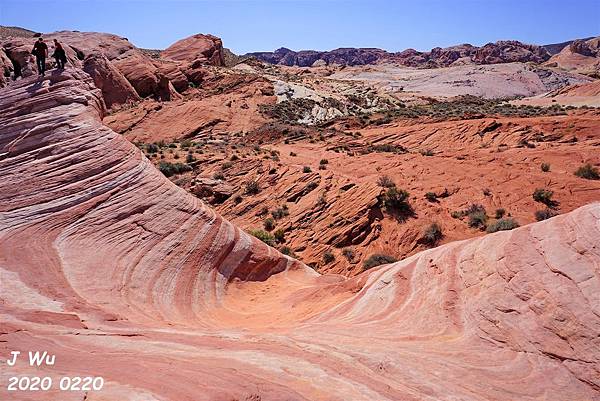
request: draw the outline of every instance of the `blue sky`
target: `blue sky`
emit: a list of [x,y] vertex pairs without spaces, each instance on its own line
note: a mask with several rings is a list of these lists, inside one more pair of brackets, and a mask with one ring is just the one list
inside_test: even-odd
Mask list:
[[344,1],[340,0],[320,1],[313,0],[295,1],[205,1],[113,0],[97,1],[75,0],[0,0],[0,25],[20,26],[42,32],[69,30],[110,32],[126,37],[139,47],[163,49],[178,39],[197,33],[210,33],[222,38],[225,46],[240,54],[252,51],[269,51],[284,46],[295,50],[306,49],[326,50],[342,47],[376,47],[396,51],[412,48],[423,50],[463,43],[480,45],[501,39],[514,39],[537,44],[555,43],[575,38],[600,35],[600,0],[480,0]]

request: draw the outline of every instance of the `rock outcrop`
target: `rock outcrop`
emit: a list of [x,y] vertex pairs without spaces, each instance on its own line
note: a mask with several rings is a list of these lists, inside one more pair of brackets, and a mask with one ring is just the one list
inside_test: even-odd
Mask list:
[[391,53],[384,50],[373,48],[342,48],[324,52],[308,50],[296,52],[286,48],[281,48],[273,52],[248,53],[244,56],[251,56],[268,63],[290,66],[310,67],[316,62],[321,61],[328,64],[350,65],[348,66],[374,64],[382,62],[391,62],[413,67],[429,68],[444,67],[451,65],[459,60],[467,60],[476,64],[491,64],[517,62],[529,62],[540,63],[549,59],[550,55],[543,47],[539,46],[526,44],[516,41],[499,41],[495,43],[489,43],[482,47],[476,47],[469,44],[465,44],[446,48],[435,48],[428,52],[420,52],[413,49],[409,49],[396,53]]
[[[135,146],[102,124],[103,96],[88,75],[74,69],[39,80],[25,78],[0,91],[0,341],[4,350],[43,350],[56,355],[56,367],[29,368],[24,363],[8,371],[11,375],[102,376],[106,382],[102,391],[71,391],[72,399],[167,400],[421,400],[425,399],[587,401],[600,399],[600,207],[597,202],[549,220],[471,240],[448,244],[391,265],[381,266],[351,279],[320,275],[249,236],[161,175]],[[27,394],[30,400],[63,399],[65,392],[53,391]],[[1,386],[0,398],[14,396]]]
[[570,71],[591,76],[595,78],[600,78],[600,37],[584,40],[576,40],[572,42],[561,51],[548,60],[547,65],[564,69]]

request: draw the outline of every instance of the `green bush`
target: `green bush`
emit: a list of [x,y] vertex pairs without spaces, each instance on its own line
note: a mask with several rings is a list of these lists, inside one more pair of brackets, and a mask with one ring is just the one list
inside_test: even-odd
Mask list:
[[280,250],[281,253],[288,256],[295,258],[297,257],[297,256],[289,246],[283,246]]
[[386,175],[383,175],[378,178],[377,184],[382,187],[387,188],[395,187],[396,185],[390,177]]
[[373,254],[363,262],[363,267],[365,270],[381,265],[390,263],[394,263],[398,260],[392,256],[384,254]]
[[580,167],[576,170],[574,174],[579,177],[582,178],[592,180],[598,180],[600,179],[600,175],[597,169],[590,164],[589,163]]
[[270,231],[274,229],[275,227],[275,223],[274,219],[270,218],[268,218],[264,220],[263,225],[265,229],[265,230]]
[[355,253],[353,249],[348,247],[342,249],[342,254],[349,262],[353,262],[353,261],[355,257]]
[[495,221],[491,224],[488,226],[486,231],[489,233],[493,233],[498,231],[509,230],[519,227],[519,225],[517,221],[512,218],[502,218]]
[[537,221],[542,221],[550,218],[556,216],[556,213],[550,209],[545,209],[541,210],[537,210],[535,213],[535,217]]
[[158,167],[158,168],[166,177],[170,177],[176,174],[180,174],[192,170],[192,168],[186,164],[180,163],[172,163],[164,161],[160,161]]
[[497,208],[495,212],[495,217],[496,219],[500,219],[503,218],[506,212],[505,209],[501,208]]
[[335,255],[330,251],[326,251],[323,255],[323,262],[326,264],[328,264],[334,261],[335,259]]
[[532,196],[535,201],[544,204],[550,208],[555,208],[558,204],[558,202],[552,199],[553,195],[553,191],[546,189],[538,188],[533,192]]
[[273,234],[273,235],[275,239],[278,243],[282,243],[285,242],[285,231],[282,229],[277,229]]
[[273,246],[275,242],[275,238],[269,233],[263,230],[251,230],[249,233],[253,236],[260,240],[268,245]]
[[410,194],[406,191],[397,189],[395,186],[387,189],[383,197],[383,201],[386,208],[390,211],[398,213],[402,215],[412,215],[414,212],[412,207],[409,202],[409,198]]
[[252,180],[247,182],[245,188],[245,193],[248,194],[257,194],[260,192],[260,188],[259,184],[256,180]]
[[438,224],[434,222],[427,227],[423,233],[421,240],[424,243],[431,246],[436,245],[443,237],[443,233],[441,228]]
[[434,192],[428,192],[425,194],[425,198],[430,202],[437,202],[438,200],[437,194]]
[[283,206],[276,209],[271,212],[273,218],[277,220],[289,215],[289,211],[287,205],[283,205]]
[[488,217],[485,209],[482,205],[476,204],[471,204],[469,208],[467,208],[464,212],[468,218],[468,223],[470,227],[478,228],[482,230],[486,228]]
[[154,154],[152,153],[157,153],[159,150],[159,146],[153,143],[152,144],[148,144],[146,145],[146,149],[147,153]]

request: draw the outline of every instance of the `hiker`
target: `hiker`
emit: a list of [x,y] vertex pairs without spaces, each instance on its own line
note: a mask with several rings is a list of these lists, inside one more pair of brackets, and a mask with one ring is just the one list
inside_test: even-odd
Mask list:
[[33,47],[32,54],[35,55],[38,70],[38,74],[44,76],[45,74],[45,64],[46,58],[48,54],[48,47],[44,42],[42,37],[40,37]]
[[58,70],[59,69],[64,69],[67,60],[65,51],[61,44],[56,40],[58,39],[54,39],[54,52],[52,56],[55,58]]

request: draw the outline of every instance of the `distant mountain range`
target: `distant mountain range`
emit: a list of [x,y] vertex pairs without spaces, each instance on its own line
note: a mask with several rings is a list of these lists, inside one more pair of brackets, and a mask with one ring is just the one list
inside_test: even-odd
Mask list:
[[491,64],[513,62],[531,62],[540,63],[548,60],[553,55],[558,53],[564,48],[575,41],[572,40],[560,43],[545,45],[531,45],[516,41],[499,41],[479,47],[468,44],[457,45],[445,48],[436,47],[429,52],[422,52],[412,49],[408,49],[401,52],[390,52],[376,48],[340,48],[329,51],[319,51],[309,50],[295,51],[285,48],[278,49],[273,52],[258,52],[248,53],[243,57],[254,57],[264,62],[281,65],[305,67],[334,64],[347,65],[362,65],[375,64],[379,62],[392,62],[407,66],[429,68],[442,67],[453,65],[470,63],[479,64]]

